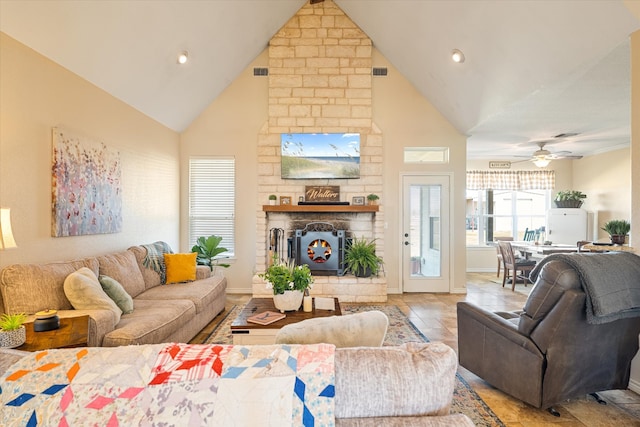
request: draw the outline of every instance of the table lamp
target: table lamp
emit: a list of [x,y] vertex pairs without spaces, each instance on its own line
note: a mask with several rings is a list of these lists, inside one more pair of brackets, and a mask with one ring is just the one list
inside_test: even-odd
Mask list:
[[13,237],[10,219],[10,208],[0,208],[0,250],[18,247]]

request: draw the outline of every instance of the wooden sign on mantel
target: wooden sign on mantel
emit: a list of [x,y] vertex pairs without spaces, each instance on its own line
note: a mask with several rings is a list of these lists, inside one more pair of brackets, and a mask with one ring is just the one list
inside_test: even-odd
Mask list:
[[305,186],[305,201],[314,202],[331,202],[340,201],[340,186]]

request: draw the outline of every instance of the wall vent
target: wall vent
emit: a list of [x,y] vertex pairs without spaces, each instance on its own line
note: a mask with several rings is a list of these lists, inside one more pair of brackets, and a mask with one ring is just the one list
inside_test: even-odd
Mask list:
[[387,68],[385,67],[373,67],[372,70],[372,75],[375,76],[387,76]]
[[268,68],[264,67],[254,67],[253,71],[253,75],[256,76],[268,76]]

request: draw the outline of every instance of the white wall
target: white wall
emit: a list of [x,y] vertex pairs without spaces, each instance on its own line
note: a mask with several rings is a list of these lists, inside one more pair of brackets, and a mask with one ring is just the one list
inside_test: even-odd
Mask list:
[[[640,72],[635,70],[640,70],[640,30],[631,35],[631,56],[632,80],[631,84],[632,88],[631,101],[631,131],[632,135],[631,146],[631,209],[632,214],[631,219],[632,226],[630,236],[630,244],[638,247],[640,240],[640,198]],[[631,379],[630,388],[640,394],[640,356],[636,355],[632,364],[631,371]],[[636,3],[635,15],[640,19],[640,4]]]
[[[178,243],[179,164],[178,159],[178,135],[72,73],[4,34],[0,32],[0,206],[11,208],[13,231],[19,248],[0,251],[0,267],[15,263],[39,263],[77,258],[121,250],[133,245],[165,240],[175,248]],[[51,237],[51,200],[52,130],[53,126],[61,126],[91,139],[104,142],[108,147],[119,151],[122,164],[123,208],[123,227],[121,233],[57,238]]]
[[[384,137],[384,194],[393,195],[380,201],[384,206],[386,224],[385,235],[385,270],[389,285],[389,292],[398,292],[400,267],[398,256],[400,249],[401,232],[399,198],[399,177],[402,172],[454,173],[453,193],[455,223],[452,236],[454,253],[462,253],[465,244],[463,231],[464,219],[464,203],[466,140],[406,80],[381,54],[374,49],[373,58],[374,66],[389,67],[389,76],[373,79],[373,120],[382,130]],[[266,52],[262,52],[242,73],[181,136],[182,211],[181,248],[187,250],[188,211],[186,207],[188,162],[190,155],[232,155],[236,157],[239,195],[236,208],[237,220],[237,260],[225,273],[228,279],[228,293],[251,292],[252,277],[255,272],[255,243],[256,239],[255,206],[267,201],[257,201],[256,169],[257,165],[257,139],[260,128],[267,118],[267,77],[253,77],[252,68],[258,66],[267,66]],[[403,146],[448,146],[451,150],[451,163],[443,166],[426,166],[404,165],[402,161]],[[453,260],[452,292],[465,292],[466,258],[460,257]]]
[[[181,135],[180,150],[182,183],[181,188],[181,248],[185,251],[190,250],[188,239],[188,164],[190,156],[233,156],[236,160],[236,258],[230,261],[231,267],[223,272],[228,280],[228,293],[251,293],[252,279],[255,272],[256,222],[256,213],[255,209],[258,191],[257,172],[258,135],[267,118],[268,77],[253,76],[253,67],[268,67],[268,55],[265,49],[193,123]],[[266,200],[261,203],[267,204]]]

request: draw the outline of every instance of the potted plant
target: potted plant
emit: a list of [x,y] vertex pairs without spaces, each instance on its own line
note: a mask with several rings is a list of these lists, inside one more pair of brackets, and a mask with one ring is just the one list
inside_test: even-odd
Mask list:
[[26,329],[23,324],[26,319],[26,314],[22,313],[14,314],[5,314],[0,315],[0,347],[7,348],[13,348],[18,347],[26,342]]
[[379,196],[375,194],[371,194],[367,195],[367,200],[369,205],[373,205],[377,204],[377,200],[379,200]]
[[355,236],[352,241],[348,243],[345,249],[344,260],[343,259],[345,268],[357,277],[368,277],[373,274],[377,275],[383,262],[381,258],[375,254],[375,240],[368,240],[364,237],[359,239]]
[[583,200],[588,196],[580,191],[574,190],[561,190],[563,191],[558,191],[554,199],[555,207],[562,208],[579,208],[583,204]]
[[267,288],[272,290],[273,294],[273,299],[275,307],[282,312],[289,311],[298,310],[301,306],[304,294],[311,288],[314,280],[308,265],[305,264],[296,266],[294,261],[283,262],[274,257],[272,264],[267,268],[265,272],[258,275],[261,278],[266,281]]
[[602,228],[605,231],[610,235],[611,243],[621,245],[625,243],[626,237],[629,232],[631,227],[630,223],[625,220],[611,220],[606,222]]
[[271,194],[268,196],[269,204],[271,205],[275,205],[277,200],[277,196],[275,194]]
[[218,246],[223,238],[220,236],[212,235],[208,237],[201,236],[197,239],[196,244],[192,247],[191,252],[197,252],[196,262],[200,265],[208,265],[213,272],[215,267],[220,267],[229,268],[229,264],[220,263],[220,260],[228,257],[219,258],[217,257],[221,254],[228,251],[229,249]]

